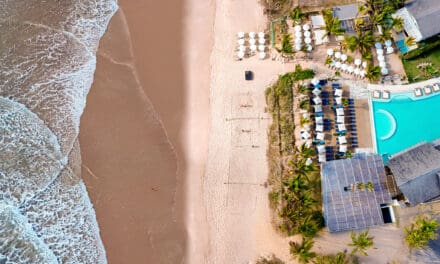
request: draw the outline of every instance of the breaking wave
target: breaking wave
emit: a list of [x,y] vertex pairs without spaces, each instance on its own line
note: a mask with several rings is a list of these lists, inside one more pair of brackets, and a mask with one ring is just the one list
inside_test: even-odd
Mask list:
[[104,33],[110,19],[118,8],[115,0],[71,0],[67,1],[55,0],[0,0],[0,203],[0,263],[106,263],[105,251],[100,238],[94,210],[80,176],[80,167],[81,161],[78,140],[80,117],[84,109],[87,94],[92,84],[96,63],[96,52],[100,38]]

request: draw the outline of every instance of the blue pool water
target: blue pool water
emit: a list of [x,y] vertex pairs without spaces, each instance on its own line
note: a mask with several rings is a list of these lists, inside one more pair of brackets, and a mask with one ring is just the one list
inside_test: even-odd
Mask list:
[[376,140],[377,152],[383,155],[385,159],[390,155],[394,154],[421,142],[429,142],[440,138],[440,119],[438,115],[440,112],[440,93],[422,98],[415,98],[412,93],[392,95],[391,100],[387,101],[373,100],[372,105],[373,117]]
[[404,39],[399,39],[401,40],[396,41],[396,44],[401,52],[404,53],[408,52],[409,48],[406,46],[405,41]]

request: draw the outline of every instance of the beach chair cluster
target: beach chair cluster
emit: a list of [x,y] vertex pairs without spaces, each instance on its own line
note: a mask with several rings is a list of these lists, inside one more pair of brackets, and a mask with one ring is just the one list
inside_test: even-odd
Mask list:
[[440,83],[436,83],[432,85],[427,85],[422,88],[415,88],[414,91],[414,95],[417,97],[419,97],[423,95],[429,95],[433,93],[436,93],[440,91]]
[[[388,75],[389,73],[389,71],[387,67],[387,62],[386,64],[384,53],[385,53],[382,45],[380,42],[376,42],[375,45],[378,63],[381,69],[381,74],[384,75]],[[391,45],[391,41],[386,41],[386,45],[387,44]],[[394,49],[391,47],[387,47],[388,50],[389,48]]]
[[328,65],[330,68],[334,70],[343,72],[361,78],[365,78],[366,74],[367,62],[360,59],[356,59],[353,61],[353,65],[347,62],[348,56],[338,51],[335,52],[333,49],[329,48],[327,51],[328,58],[332,58],[329,64]]
[[247,34],[244,32],[237,32],[237,40],[236,57],[238,60],[242,60],[243,58],[258,54],[259,59],[263,60],[267,57],[266,50],[266,34],[263,32],[255,33],[257,32],[250,32]]
[[372,93],[372,97],[375,99],[380,99],[389,100],[391,95],[390,91],[386,90],[380,91],[382,90],[373,90]]
[[294,38],[295,45],[295,49],[298,51],[304,50],[308,52],[310,52],[313,50],[311,33],[309,24],[305,24],[303,25],[298,25],[294,26],[294,32],[295,40]]

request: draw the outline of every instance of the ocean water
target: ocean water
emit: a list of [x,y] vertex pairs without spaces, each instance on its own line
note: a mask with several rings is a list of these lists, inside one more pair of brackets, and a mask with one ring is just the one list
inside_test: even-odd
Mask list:
[[79,121],[85,106],[86,98],[92,83],[96,64],[96,52],[100,38],[104,33],[110,19],[118,8],[116,0],[0,0],[0,221],[0,262],[13,263],[106,263],[105,251],[99,235],[99,231],[94,210],[80,176],[81,160],[78,141]]

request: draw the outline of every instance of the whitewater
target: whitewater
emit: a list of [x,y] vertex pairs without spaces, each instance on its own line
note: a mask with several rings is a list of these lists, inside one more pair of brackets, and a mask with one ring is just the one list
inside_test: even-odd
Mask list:
[[96,53],[100,38],[104,33],[111,18],[118,9],[117,0],[0,0],[0,192],[0,263],[106,263],[105,251],[101,240],[94,210],[81,177],[81,159],[78,139],[80,120],[93,79],[96,63]]

